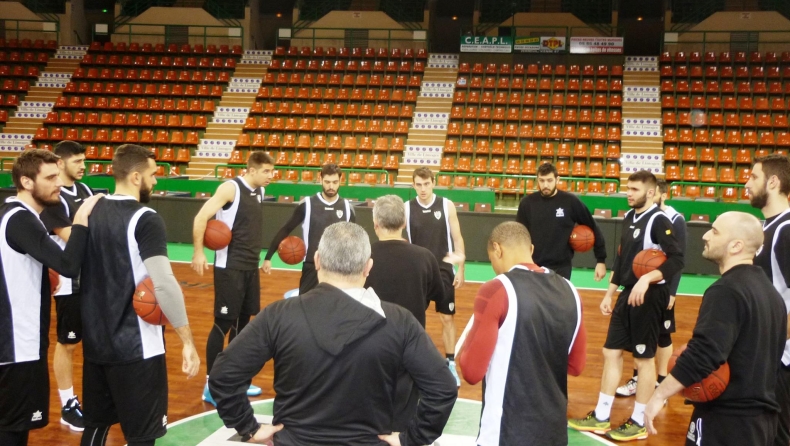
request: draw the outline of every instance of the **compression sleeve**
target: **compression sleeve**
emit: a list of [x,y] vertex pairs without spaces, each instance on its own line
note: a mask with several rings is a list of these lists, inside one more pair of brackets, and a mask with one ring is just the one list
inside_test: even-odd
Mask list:
[[165,256],[153,256],[144,260],[144,264],[154,285],[154,292],[158,303],[162,311],[170,323],[175,328],[179,328],[188,324],[188,320],[182,291],[173,273],[169,259]]
[[490,361],[493,355],[497,340],[499,328],[504,321],[508,310],[508,299],[507,292],[503,284],[499,280],[495,279],[484,284],[478,291],[474,304],[474,322],[461,351],[461,355],[458,360],[462,370],[464,379],[471,384],[476,384],[483,379],[488,369]]
[[29,255],[45,266],[54,270],[64,277],[78,278],[88,239],[88,228],[81,225],[73,225],[72,234],[64,250],[49,236],[48,232],[38,218],[31,211],[24,210],[17,212],[8,219],[6,230],[6,237],[10,247],[20,253]]

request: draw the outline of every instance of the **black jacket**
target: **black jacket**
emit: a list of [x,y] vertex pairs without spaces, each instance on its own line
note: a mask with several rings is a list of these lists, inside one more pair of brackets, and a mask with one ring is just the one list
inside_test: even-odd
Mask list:
[[392,425],[394,395],[399,368],[405,368],[419,389],[421,398],[416,415],[405,432],[400,435],[401,445],[429,445],[441,435],[457,396],[455,381],[431,340],[413,316],[404,308],[381,301],[386,318],[350,297],[340,289],[324,283],[302,296],[273,303],[263,310],[218,357],[209,380],[210,390],[225,425],[243,433],[250,431],[256,423],[246,392],[252,377],[260,371],[266,361],[274,358],[275,376],[274,424],[283,424],[285,428],[274,436],[277,446],[302,445],[382,445],[377,435],[389,433]]

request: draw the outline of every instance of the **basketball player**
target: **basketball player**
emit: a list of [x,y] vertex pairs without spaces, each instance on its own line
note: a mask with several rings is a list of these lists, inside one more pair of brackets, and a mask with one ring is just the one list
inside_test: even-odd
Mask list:
[[[610,438],[621,442],[647,438],[647,432],[644,426],[644,408],[655,388],[656,372],[654,360],[664,311],[669,303],[669,290],[664,278],[671,278],[682,269],[684,260],[670,220],[653,202],[656,188],[656,177],[651,173],[642,169],[628,177],[627,200],[631,208],[624,217],[620,251],[616,256],[608,290],[600,305],[603,314],[612,316],[603,350],[604,366],[598,403],[595,409],[581,419],[569,419],[568,426],[577,430],[605,434]],[[632,352],[639,374],[633,413],[627,421],[612,431],[609,419],[616,389],[622,373],[622,355],[624,350]],[[633,271],[633,261],[637,254],[646,249],[660,249],[666,254],[667,260],[655,270],[637,278]],[[624,288],[612,309],[612,296],[622,284]]]
[[88,236],[88,218],[98,197],[88,199],[74,217],[71,238],[63,250],[50,236],[38,216],[47,206],[59,206],[62,181],[58,174],[58,157],[49,151],[34,149],[22,153],[15,161],[12,168],[12,178],[17,191],[16,197],[9,198],[0,208],[0,273],[3,277],[0,287],[0,390],[0,446],[23,446],[28,444],[29,430],[42,428],[48,424],[49,394],[48,350],[51,301],[48,267],[67,277],[78,277]]
[[459,360],[464,378],[471,385],[484,379],[483,406],[479,434],[475,444],[482,446],[529,444],[548,446],[565,446],[569,443],[566,426],[567,396],[567,375],[580,376],[586,362],[586,334],[582,320],[582,306],[578,293],[572,284],[555,272],[535,264],[531,256],[532,244],[530,234],[523,225],[515,222],[506,222],[498,225],[489,237],[487,249],[492,266],[498,276],[481,287],[475,299],[473,324],[459,354]]
[[[661,325],[656,356],[657,370],[657,386],[667,377],[667,367],[673,351],[671,333],[675,333],[675,326],[674,307],[678,288],[682,273],[682,271],[676,274],[668,283],[670,296],[669,304],[664,312]],[[654,203],[665,213],[672,223],[675,235],[682,252],[686,252],[686,222],[683,216],[672,207],[666,204],[668,197],[668,186],[666,180],[658,179]],[[638,377],[638,371],[635,367],[633,377],[623,385],[617,388],[616,396],[626,397],[635,396]]]
[[[54,296],[56,305],[57,327],[57,339],[53,362],[53,368],[61,403],[61,424],[67,425],[72,431],[82,431],[84,427],[80,403],[73,389],[73,355],[76,345],[82,340],[82,327],[79,302],[79,280],[73,280],[61,275],[59,279],[60,285]],[[83,177],[85,169],[85,148],[78,143],[71,141],[61,141],[54,146],[53,152],[61,158],[58,162],[60,180],[63,184],[60,190],[60,205],[47,207],[41,214],[41,219],[51,236],[61,247],[65,247],[71,231],[72,219],[84,200],[93,195],[92,190],[86,185],[78,181]]]
[[[441,302],[444,298],[444,288],[437,260],[428,249],[408,243],[402,236],[402,232],[405,227],[405,208],[403,200],[394,194],[377,198],[373,208],[373,217],[374,229],[380,241],[371,245],[371,259],[375,262],[365,283],[365,287],[374,289],[382,301],[400,305],[412,313],[423,328],[425,327],[425,313],[430,301]],[[419,394],[410,376],[402,369],[398,376],[398,383],[396,387],[394,431],[405,431],[416,411]]]
[[737,445],[768,446],[775,444],[779,407],[776,396],[777,375],[785,346],[787,322],[782,298],[752,259],[763,243],[763,232],[757,217],[741,212],[728,212],[719,216],[704,237],[703,257],[718,265],[721,277],[705,291],[692,337],[685,352],[681,354],[670,374],[655,391],[648,404],[645,415],[650,432],[656,434],[653,419],[663,406],[663,401],[683,389],[706,378],[726,361],[730,368],[729,384],[719,397],[705,403],[695,403],[685,442],[687,446]]
[[[272,303],[257,315],[218,358],[209,382],[211,391],[217,402],[218,413],[227,427],[236,429],[242,441],[283,446],[310,445],[380,445],[423,445],[432,444],[441,434],[458,395],[454,381],[429,337],[409,311],[397,305],[380,300],[373,288],[364,289],[365,279],[373,264],[368,236],[361,226],[341,221],[326,228],[314,258],[320,284],[306,294]],[[271,358],[274,362],[275,415],[271,425],[260,425],[243,389]],[[404,432],[391,432],[397,373],[401,368],[411,376],[421,395],[416,412]]]
[[559,177],[555,166],[549,163],[540,164],[537,173],[539,190],[522,198],[516,216],[516,221],[524,225],[530,232],[534,245],[533,257],[537,265],[549,268],[567,279],[571,278],[573,250],[568,242],[575,225],[584,225],[590,227],[595,234],[594,253],[597,261],[594,273],[594,280],[599,281],[605,277],[607,269],[605,263],[606,258],[605,239],[589,210],[576,195],[557,189]]
[[[780,155],[771,155],[755,160],[750,177],[746,185],[752,206],[761,210],[765,220],[763,227],[765,238],[763,248],[758,251],[754,261],[755,265],[761,267],[782,297],[787,309],[790,309],[790,225],[790,207],[788,203],[788,194],[790,194],[790,162],[787,157]],[[790,442],[790,339],[785,344],[776,390],[777,400],[781,408],[775,445],[787,446]]]
[[192,338],[181,289],[173,274],[167,254],[165,223],[156,212],[140,204],[149,202],[156,179],[156,165],[151,151],[138,145],[126,144],[117,148],[112,164],[116,184],[114,194],[99,201],[90,219],[91,230],[82,267],[81,286],[84,361],[83,372],[84,415],[85,425],[81,446],[104,446],[111,426],[119,422],[128,446],[154,446],[156,438],[166,435],[168,394],[163,327],[142,321],[133,308],[132,299],[137,285],[149,276],[153,283],[158,304],[182,342],[182,371],[190,378],[197,374],[200,362]]
[[321,192],[306,198],[297,206],[291,217],[280,229],[274,237],[266,254],[263,266],[263,272],[271,274],[271,259],[277,251],[279,245],[297,226],[302,225],[303,238],[306,246],[306,253],[303,264],[299,287],[299,294],[303,294],[317,286],[318,282],[315,264],[313,258],[320,240],[325,229],[330,225],[340,221],[353,222],[357,221],[353,207],[347,199],[342,199],[338,194],[343,171],[335,164],[326,164],[321,168],[320,179],[322,188]]
[[[223,350],[226,336],[230,332],[229,343],[244,328],[252,316],[260,312],[260,276],[259,271],[260,255],[263,245],[261,232],[263,219],[262,212],[263,188],[269,184],[273,174],[274,162],[271,156],[262,151],[252,151],[248,159],[246,174],[224,182],[204,205],[194,219],[193,228],[193,251],[192,269],[202,276],[208,265],[203,248],[203,241],[207,223],[211,216],[226,224],[231,230],[231,242],[226,248],[216,251],[214,269],[214,323],[207,340],[206,350],[207,378],[202,397],[203,401],[215,405],[208,388],[208,378],[217,355]],[[247,392],[249,396],[257,396],[262,392],[259,387],[251,385]]]
[[[451,200],[437,196],[433,193],[434,175],[430,169],[422,167],[413,171],[413,185],[417,195],[406,204],[406,228],[409,241],[416,245],[424,247],[431,251],[439,263],[444,285],[445,297],[442,302],[436,302],[435,307],[442,324],[442,337],[446,355],[447,364],[459,387],[461,383],[456,370],[454,351],[456,332],[453,315],[455,314],[455,289],[464,285],[464,269],[465,249],[455,206]],[[454,272],[454,263],[458,268]]]

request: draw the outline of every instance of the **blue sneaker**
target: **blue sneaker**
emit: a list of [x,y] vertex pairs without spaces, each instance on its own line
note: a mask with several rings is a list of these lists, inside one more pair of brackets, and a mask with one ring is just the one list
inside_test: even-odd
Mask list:
[[247,396],[258,396],[262,394],[262,389],[259,387],[251,384],[248,389],[247,392]]
[[449,361],[448,359],[448,367],[456,381],[458,387],[462,386],[461,385],[461,382],[458,374],[456,370],[456,365],[454,361]]
[[206,384],[203,392],[202,399],[203,401],[208,403],[216,407],[216,403],[211,395],[207,382]]

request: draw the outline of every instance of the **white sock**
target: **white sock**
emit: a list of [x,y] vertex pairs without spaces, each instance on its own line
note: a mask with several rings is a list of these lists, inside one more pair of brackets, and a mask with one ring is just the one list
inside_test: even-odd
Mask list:
[[607,395],[599,392],[599,398],[598,403],[595,410],[595,417],[600,421],[604,421],[609,419],[614,399],[614,395]]
[[73,385],[72,387],[64,390],[58,389],[60,390],[58,390],[61,401],[61,406],[63,407],[67,404],[68,400],[74,397],[74,392]]
[[644,414],[646,406],[647,405],[635,402],[633,413],[631,417],[632,419],[642,426],[644,426]]

